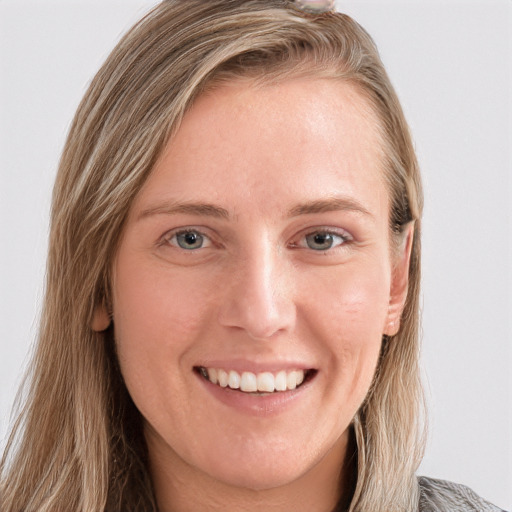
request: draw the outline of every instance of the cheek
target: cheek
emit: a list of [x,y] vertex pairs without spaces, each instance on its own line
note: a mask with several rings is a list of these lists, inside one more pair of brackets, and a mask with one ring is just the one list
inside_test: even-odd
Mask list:
[[163,349],[171,344],[175,348],[186,341],[189,337],[203,328],[204,321],[208,316],[209,305],[214,301],[215,288],[208,281],[188,271],[164,269],[160,271],[150,266],[135,265],[124,264],[117,274],[114,299],[114,323],[118,340],[134,340],[141,347],[152,345],[158,345]]
[[208,339],[208,327],[213,320],[211,305],[215,300],[211,297],[215,290],[203,279],[181,270],[175,271],[158,267],[159,262],[150,266],[128,258],[118,264],[113,298],[114,328],[119,363],[128,389],[139,409],[146,416],[154,415],[154,411],[160,409],[159,404],[168,400],[165,390],[171,386],[176,392],[173,399],[179,408],[186,407],[186,403],[181,403],[186,397],[186,384],[182,377],[190,372],[190,353],[194,350],[198,340]]
[[[186,378],[191,373],[190,355],[195,349],[198,340],[208,339],[208,329],[214,316],[211,311],[215,290],[205,278],[180,269],[174,270],[157,261],[142,261],[126,252],[118,259],[115,274],[113,302],[114,329],[118,358],[123,376],[130,395],[141,412],[149,421],[165,425],[172,424],[168,411],[189,411],[188,388]],[[174,389],[170,395],[168,389]]]
[[305,288],[302,292],[303,297],[308,297],[307,304],[311,316],[318,318],[324,326],[329,328],[340,340],[348,337],[363,344],[367,336],[381,338],[389,305],[390,273],[383,261],[378,260],[365,264],[357,263],[336,268],[332,271],[325,271],[314,276],[310,283],[306,283],[307,293]]
[[350,404],[350,408],[357,409],[364,398],[372,381],[381,348],[382,337],[388,309],[390,278],[385,266],[381,264],[367,265],[363,271],[355,266],[340,268],[337,272],[333,272],[329,279],[321,279],[317,275],[316,284],[323,283],[323,290],[317,286],[304,305],[304,314],[311,339],[322,342],[329,373],[339,384],[333,392],[335,395],[343,394],[343,401]]

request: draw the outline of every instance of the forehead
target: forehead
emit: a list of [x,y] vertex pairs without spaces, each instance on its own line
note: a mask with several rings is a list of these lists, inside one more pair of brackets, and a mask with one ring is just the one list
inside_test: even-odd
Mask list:
[[254,204],[262,197],[266,207],[273,204],[287,208],[287,201],[297,202],[326,197],[339,194],[360,194],[365,190],[371,195],[382,195],[384,185],[379,122],[369,103],[352,84],[331,79],[297,78],[277,83],[263,84],[242,80],[218,87],[199,97],[186,114],[179,129],[168,143],[141,193],[142,198],[174,195],[176,200],[194,199],[224,201],[234,198],[242,204],[246,201]]
[[[229,141],[233,146],[244,143],[244,135],[252,130],[258,131],[258,140],[266,140],[284,132],[295,137],[294,145],[300,144],[306,149],[315,149],[311,145],[318,144],[318,136],[322,137],[325,144],[341,144],[348,149],[352,138],[380,150],[380,123],[378,117],[359,88],[348,82],[332,78],[292,77],[279,82],[264,82],[241,78],[233,82],[212,88],[197,99],[186,115],[180,129],[167,149],[178,145],[186,139],[188,144],[194,141],[199,142],[196,133],[207,135],[205,140],[217,144],[226,140],[226,135],[234,135]],[[211,124],[223,126],[225,130],[205,133]],[[289,136],[280,140],[285,150]]]

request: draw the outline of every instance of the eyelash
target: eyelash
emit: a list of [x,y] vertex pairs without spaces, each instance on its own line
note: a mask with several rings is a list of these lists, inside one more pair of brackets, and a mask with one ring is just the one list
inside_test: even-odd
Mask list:
[[[327,253],[335,250],[342,246],[347,244],[353,241],[353,237],[348,232],[335,230],[328,228],[320,228],[322,227],[308,231],[307,233],[301,234],[299,242],[294,242],[289,245],[293,249],[309,249],[314,252],[323,253]],[[170,231],[163,236],[159,245],[170,245],[177,249],[189,252],[194,252],[200,249],[205,249],[215,244],[208,235],[199,229],[189,227]],[[333,238],[339,238],[340,242],[336,245],[325,248],[321,248],[315,249],[308,245],[308,237],[320,235]],[[203,240],[208,240],[208,245],[204,246],[202,243],[200,247],[185,248],[179,245],[178,236],[194,235]]]

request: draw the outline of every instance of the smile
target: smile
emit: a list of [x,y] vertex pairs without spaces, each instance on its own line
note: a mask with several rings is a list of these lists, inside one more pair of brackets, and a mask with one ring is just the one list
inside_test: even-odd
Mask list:
[[228,388],[246,393],[270,393],[290,391],[295,389],[311,378],[316,371],[314,370],[297,370],[287,371],[283,370],[276,373],[268,372],[264,372],[256,374],[248,371],[240,373],[233,370],[200,367],[196,367],[196,371],[204,378],[210,382],[224,388]]

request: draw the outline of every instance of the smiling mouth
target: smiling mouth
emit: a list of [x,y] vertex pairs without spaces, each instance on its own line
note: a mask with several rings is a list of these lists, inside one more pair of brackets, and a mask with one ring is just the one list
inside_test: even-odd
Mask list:
[[206,380],[214,384],[223,388],[228,388],[245,393],[256,394],[264,394],[284,392],[294,390],[311,380],[318,371],[313,369],[304,370],[280,371],[275,373],[269,372],[256,373],[248,372],[239,373],[233,370],[228,370],[213,368],[200,367],[194,367],[194,371]]

